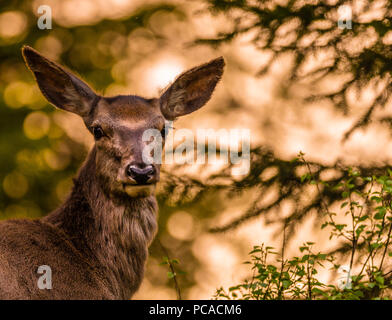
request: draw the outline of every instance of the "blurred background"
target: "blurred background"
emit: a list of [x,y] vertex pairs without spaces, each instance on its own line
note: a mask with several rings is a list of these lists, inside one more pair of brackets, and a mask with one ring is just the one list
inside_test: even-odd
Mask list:
[[[180,260],[175,267],[182,271],[176,279],[184,299],[210,299],[218,287],[232,285],[249,275],[249,269],[242,264],[253,245],[266,244],[279,247],[283,240],[283,227],[286,231],[288,250],[293,254],[302,241],[314,241],[324,250],[336,251],[343,262],[349,258],[341,243],[331,243],[318,227],[321,221],[317,208],[321,202],[313,187],[300,185],[299,177],[304,173],[304,167],[291,161],[300,151],[304,152],[316,175],[328,180],[339,179],[342,166],[353,166],[372,172],[388,167],[392,161],[390,74],[392,67],[391,4],[387,1],[349,1],[165,0],[12,0],[0,2],[0,219],[28,217],[37,218],[47,214],[63,201],[72,186],[72,180],[94,141],[77,116],[55,109],[45,101],[22,59],[20,47],[27,44],[77,73],[101,94],[108,96],[119,94],[135,94],[147,97],[157,96],[180,72],[219,56],[224,56],[226,63],[225,73],[211,100],[203,109],[176,122],[174,128],[251,129],[251,172],[245,176],[231,176],[230,167],[222,164],[208,165],[165,166],[158,193],[160,209],[158,238],[164,248],[156,241],[151,245],[145,280],[135,299],[176,299],[173,280],[167,276],[168,267],[160,265],[164,256]],[[52,13],[52,29],[39,29],[37,25],[40,5],[49,5]],[[338,28],[340,5],[350,5],[353,23],[351,28]],[[337,205],[336,195],[322,193],[330,207]],[[327,272],[323,278],[335,277]]]

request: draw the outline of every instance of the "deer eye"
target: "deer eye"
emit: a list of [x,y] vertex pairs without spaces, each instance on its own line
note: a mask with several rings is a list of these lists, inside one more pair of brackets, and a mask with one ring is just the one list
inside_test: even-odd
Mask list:
[[168,129],[167,131],[165,126],[160,132],[162,137],[162,138],[166,138],[166,137],[168,133]]
[[160,131],[162,138],[166,138],[168,135],[171,129],[174,129],[172,125],[172,123],[168,122],[166,122],[162,130]]
[[93,127],[93,134],[95,139],[98,140],[104,136],[104,132],[100,126],[95,126],[97,127]]

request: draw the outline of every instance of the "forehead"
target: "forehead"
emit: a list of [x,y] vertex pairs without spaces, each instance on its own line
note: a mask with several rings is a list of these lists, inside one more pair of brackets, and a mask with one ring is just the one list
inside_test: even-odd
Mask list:
[[164,120],[164,119],[160,110],[158,99],[147,99],[137,96],[128,95],[126,96],[104,97],[98,102],[95,117],[100,118],[104,118],[121,123],[127,123],[144,122]]

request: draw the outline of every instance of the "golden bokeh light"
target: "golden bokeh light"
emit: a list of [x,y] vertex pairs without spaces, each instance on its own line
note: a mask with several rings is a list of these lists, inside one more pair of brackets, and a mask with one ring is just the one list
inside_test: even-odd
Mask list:
[[171,214],[167,223],[167,228],[170,235],[175,238],[183,241],[190,240],[195,236],[195,225],[194,218],[187,212],[183,211],[179,211]]
[[45,169],[45,163],[40,153],[35,150],[25,149],[21,149],[16,155],[16,162],[21,171],[27,173],[31,174],[38,171]]
[[37,92],[34,92],[34,86],[30,85],[27,83],[19,81],[10,83],[5,89],[3,95],[6,103],[9,107],[14,108],[19,108],[26,105],[36,101],[35,97]]
[[1,219],[6,219],[10,217],[15,218],[25,218],[28,216],[27,209],[26,207],[20,205],[14,204],[8,206],[7,207],[4,212],[4,213],[1,217]]
[[56,194],[57,198],[61,201],[65,201],[66,197],[67,197],[69,192],[70,192],[73,185],[73,181],[72,178],[67,178],[62,180],[57,184],[56,189]]
[[29,114],[25,119],[23,125],[24,132],[26,136],[27,137],[32,140],[35,140],[40,139],[45,136],[48,132],[50,127],[50,119],[45,113],[38,111]]
[[5,177],[3,181],[3,189],[6,194],[12,198],[20,198],[24,196],[28,190],[28,182],[25,176],[18,172],[12,172]]
[[162,57],[154,64],[148,68],[147,72],[145,72],[143,76],[144,78],[145,87],[143,91],[147,91],[147,95],[148,94],[152,96],[156,95],[169,84],[184,70],[184,66],[182,64],[180,60],[174,57],[169,56],[167,57]]
[[19,36],[26,30],[27,26],[27,19],[24,13],[19,11],[8,11],[0,14],[0,37],[7,39]]
[[45,161],[49,168],[53,170],[63,170],[68,166],[70,162],[70,158],[68,154],[66,153],[57,153],[52,150],[52,149],[47,148],[43,150],[42,151],[43,157]]
[[20,203],[16,204],[12,204],[8,206],[7,207],[4,212],[4,214],[0,216],[0,219],[15,218],[38,218],[40,217],[42,213],[39,207],[34,203],[30,201],[21,201]]
[[150,30],[145,28],[137,28],[130,33],[128,37],[128,45],[130,53],[135,53],[146,54],[152,51],[157,45],[154,33]]
[[53,36],[43,36],[45,37],[40,37],[36,42],[34,47],[47,57],[54,60],[57,60],[63,51],[63,41],[58,38],[59,37]]

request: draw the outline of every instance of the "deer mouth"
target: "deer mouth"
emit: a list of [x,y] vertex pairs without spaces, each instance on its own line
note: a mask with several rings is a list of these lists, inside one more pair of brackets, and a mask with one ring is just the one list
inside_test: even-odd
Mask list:
[[155,184],[149,183],[151,184],[123,184],[124,191],[130,196],[133,197],[145,197],[149,196],[154,193],[155,189]]

